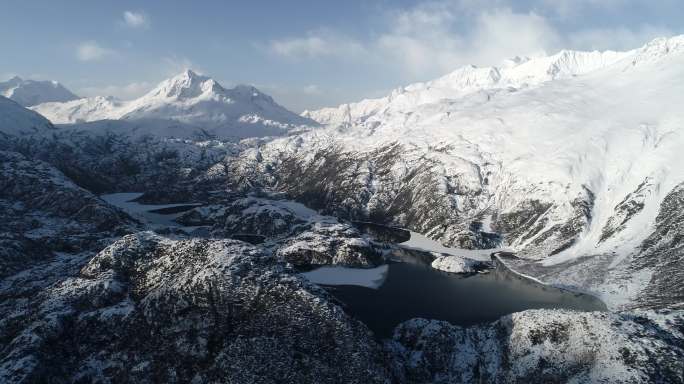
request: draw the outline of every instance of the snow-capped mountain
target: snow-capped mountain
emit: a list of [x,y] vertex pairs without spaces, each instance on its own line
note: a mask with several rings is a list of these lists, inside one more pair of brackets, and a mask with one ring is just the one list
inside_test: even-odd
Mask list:
[[[308,125],[317,125],[313,121],[292,112],[279,105],[269,96],[250,86],[241,85],[230,89],[224,88],[214,79],[186,70],[178,75],[162,82],[154,89],[140,98],[130,101],[120,101],[112,98],[98,97],[76,100],[65,103],[46,103],[32,108],[57,124],[85,122],[109,119],[135,121],[140,120],[155,121],[156,133],[164,136],[164,127],[186,125],[180,133],[176,128],[171,135],[182,135],[184,130],[188,135],[198,130],[223,138],[236,137],[254,137],[276,135],[281,135]],[[173,124],[160,124],[159,121],[174,122]]]
[[0,136],[5,135],[15,136],[40,133],[54,130],[54,126],[46,119],[37,113],[23,107],[16,102],[0,95]]
[[[543,262],[526,266],[533,275],[547,274],[547,279],[599,293],[614,308],[632,306],[642,294],[657,292],[664,272],[662,260],[656,257],[637,274],[630,272],[656,243],[643,244],[650,238],[669,244],[662,206],[677,206],[678,187],[684,180],[681,150],[684,138],[679,129],[684,123],[680,108],[684,101],[684,35],[667,39],[657,39],[638,49],[626,52],[564,52],[544,58],[514,60],[505,67],[483,69],[467,67],[431,82],[409,86],[383,99],[371,101],[381,106],[355,115],[347,105],[334,110],[348,116],[340,121],[325,111],[306,114],[328,124],[324,128],[295,133],[286,138],[248,142],[234,148],[227,159],[213,167],[205,163],[186,174],[195,177],[211,169],[211,183],[228,183],[237,189],[272,188],[335,216],[391,223],[423,233],[446,244],[466,248],[508,247],[524,258]],[[197,180],[183,177],[193,164],[175,160],[173,151],[165,149],[145,154],[123,156],[110,142],[114,136],[123,149],[130,145],[126,135],[136,132],[179,137],[190,128],[183,120],[216,122],[225,110],[240,112],[228,116],[248,125],[244,111],[281,112],[285,119],[291,117],[266,96],[248,87],[226,90],[211,79],[186,70],[135,101],[123,102],[105,98],[91,99],[72,109],[87,117],[101,113],[97,119],[116,118],[124,121],[103,121],[80,125],[73,139],[64,137],[68,150],[44,150],[37,156],[57,164],[66,173],[79,175],[79,180],[102,180],[97,172],[116,169],[116,185],[143,186],[159,163],[158,159],[172,159],[163,179],[192,184]],[[558,275],[580,260],[584,263],[606,263],[590,277]],[[75,156],[71,154],[91,153],[89,141],[102,147],[111,161],[88,167],[102,155]],[[102,137],[82,136],[79,131],[108,132]],[[35,109],[79,104],[75,101],[62,104],[45,104]],[[224,134],[236,126],[226,125],[212,131]]]
[[16,76],[5,82],[0,82],[0,95],[7,97],[26,107],[48,102],[66,102],[80,98],[74,94],[58,82],[54,81],[47,81],[25,80]]
[[[409,86],[385,98],[307,114],[328,125],[316,129],[293,131],[299,121],[250,86],[226,90],[212,80],[189,71],[164,82],[146,96],[130,102],[99,98],[44,104],[35,108],[78,123],[54,128],[46,119],[0,96],[0,341],[0,382],[103,382],[115,380],[139,382],[300,382],[304,383],[559,382],[684,383],[684,153],[684,36],[655,40],[635,51],[600,53],[563,52],[546,58],[516,59],[501,68],[464,68],[432,82]],[[562,288],[594,294],[606,303],[607,311],[581,312],[557,309],[529,310],[507,315],[491,323],[466,326],[421,317],[397,324],[390,339],[378,340],[332,291],[308,281],[296,266],[377,266],[405,246],[359,230],[350,220],[389,224],[419,232],[450,247],[479,249],[486,257],[495,247],[514,251],[492,253],[493,281],[516,280],[528,288],[548,290],[522,274]],[[288,137],[233,141],[170,138],[203,128],[228,137],[241,127],[251,133],[266,117],[285,125]],[[104,201],[128,204],[173,204],[146,213],[164,220],[155,224],[133,210],[128,214]],[[460,257],[466,250],[440,247],[421,253],[428,267],[443,257]],[[96,197],[95,193],[142,191],[133,203],[129,193]]]
[[123,106],[123,102],[113,97],[94,96],[96,97],[83,98],[65,102],[44,103],[30,108],[50,119],[54,124],[77,123],[110,119],[115,118],[115,111]]
[[478,67],[471,65],[460,68],[438,79],[422,83],[417,83],[396,89],[390,95],[377,99],[367,99],[356,103],[344,104],[337,107],[302,112],[303,116],[311,118],[323,124],[331,124],[335,125],[357,123],[373,115],[405,110],[419,105],[432,103],[442,100],[459,99],[469,95],[474,103],[487,100],[495,94],[511,92],[536,86],[548,81],[568,78],[590,72],[613,64],[629,56],[632,52],[599,51],[587,52],[564,50],[554,55],[534,58],[518,57],[506,60],[502,66]]
[[[489,232],[502,235],[503,244],[527,259],[545,260],[527,267],[532,275],[545,275],[548,280],[597,292],[612,307],[632,305],[642,295],[663,289],[663,277],[668,275],[669,256],[645,256],[655,243],[647,240],[662,223],[679,195],[679,185],[684,182],[683,128],[684,124],[684,36],[658,39],[630,52],[589,53],[567,52],[501,69],[462,69],[433,82],[410,86],[385,98],[306,114],[330,126],[295,137],[275,141],[259,149],[260,161],[283,166],[274,170],[280,189],[291,180],[291,193],[346,215],[384,219],[461,247],[492,247]],[[581,270],[592,270],[592,276],[582,275]]]

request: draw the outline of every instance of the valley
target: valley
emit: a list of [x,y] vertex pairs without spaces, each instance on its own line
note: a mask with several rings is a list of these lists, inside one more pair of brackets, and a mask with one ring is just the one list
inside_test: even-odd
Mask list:
[[212,78],[188,69],[164,81],[142,96],[125,102],[104,96],[80,98],[57,83],[16,79],[0,84],[0,266],[0,382],[300,382],[304,383],[547,382],[683,382],[684,370],[684,171],[682,167],[684,72],[684,36],[656,39],[639,48],[624,52],[572,51],[513,61],[502,67],[463,67],[432,81],[400,87],[384,97],[296,114],[253,86],[224,87]]
[[[301,273],[307,280],[327,288],[333,297],[341,301],[346,312],[364,322],[378,338],[389,338],[397,325],[413,318],[426,318],[448,321],[453,324],[467,326],[492,322],[505,315],[528,309],[569,309],[587,311],[605,311],[605,305],[593,297],[542,285],[518,275],[498,262],[490,262],[478,272],[454,273],[441,272],[430,265],[437,255],[449,253],[454,257],[469,251],[447,248],[416,233],[411,233],[409,241],[402,243],[384,243],[389,246],[386,263],[373,268],[352,268],[340,266],[307,266],[308,271]],[[135,203],[135,199],[141,197],[141,193],[119,193],[101,196],[103,200],[120,208],[134,217],[139,215],[148,222],[147,228],[164,232],[164,227],[177,227],[191,236],[204,236],[197,229],[203,227],[185,227],[174,221],[182,212],[192,209],[193,205],[185,204],[148,205]],[[184,211],[165,214],[158,211],[178,207]],[[391,238],[393,229],[387,228],[388,234],[380,238]],[[383,241],[371,235],[372,241],[379,242]],[[375,232],[384,230],[376,227]]]

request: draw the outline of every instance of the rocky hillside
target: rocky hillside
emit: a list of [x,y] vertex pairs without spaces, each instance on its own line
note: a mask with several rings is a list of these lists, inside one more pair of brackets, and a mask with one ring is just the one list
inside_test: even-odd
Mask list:
[[407,322],[396,328],[393,340],[386,345],[396,360],[394,373],[399,382],[423,383],[483,382],[490,383],[533,383],[566,382],[593,383],[600,382],[623,383],[651,382],[668,383],[681,382],[684,366],[681,361],[684,351],[682,328],[684,319],[681,312],[618,314],[592,313],[582,314],[571,312],[541,310],[523,312],[504,317],[492,324],[467,328],[457,327],[445,322],[416,319]]
[[533,311],[506,317],[493,324],[463,329],[443,322],[415,319],[397,327],[393,339],[379,344],[362,324],[352,319],[318,287],[306,281],[258,247],[234,240],[177,239],[144,232],[122,238],[96,255],[71,276],[63,278],[30,297],[5,296],[1,309],[13,315],[1,319],[0,379],[7,382],[66,381],[88,381],[185,382],[189,381],[337,383],[395,382],[400,383],[469,381],[540,383],[559,380],[629,382],[680,382],[683,370],[682,312],[646,313],[642,315]]
[[339,307],[329,302],[323,291],[275,263],[259,249],[238,241],[222,240],[173,240],[148,233],[141,233],[122,238],[91,259],[78,273],[51,286],[26,302],[10,301],[13,318],[3,320],[0,377],[5,382],[37,382],[56,379],[65,381],[208,382],[336,382],[341,379],[347,382],[384,382],[387,375],[382,363],[381,350],[364,326],[348,317]]
[[[635,51],[598,53],[563,52],[543,59],[517,59],[504,68],[464,68],[433,82],[412,86],[379,101],[306,114],[325,126],[301,128],[308,120],[280,111],[270,98],[247,86],[228,90],[209,78],[185,71],[134,103],[104,99],[40,105],[34,109],[74,122],[81,119],[97,121],[53,126],[48,120],[8,99],[0,98],[0,353],[0,382],[153,382],[446,383],[450,382],[537,383],[553,382],[684,383],[684,344],[682,218],[684,199],[682,156],[684,38],[658,39]],[[320,264],[371,267],[384,263],[388,245],[350,225],[351,219],[391,224],[418,231],[447,245],[470,249],[507,248],[516,254],[503,259],[508,267],[548,283],[598,295],[608,306],[609,312],[528,311],[508,315],[493,323],[464,328],[430,319],[412,319],[398,326],[390,340],[379,340],[323,289],[305,280],[298,270]],[[96,196],[101,193],[140,191],[143,203],[193,203],[176,221],[181,224],[148,232],[149,227]],[[288,136],[235,140],[235,133],[281,134]]]
[[[647,241],[659,223],[658,212],[662,211],[667,198],[684,179],[681,154],[683,120],[679,106],[683,92],[684,37],[657,39],[642,48],[622,54],[589,55],[585,61],[574,58],[567,76],[547,77],[550,66],[535,65],[541,80],[518,87],[492,87],[472,81],[468,93],[460,82],[455,91],[434,90],[435,97],[423,103],[389,104],[381,110],[294,137],[272,141],[241,155],[241,160],[262,171],[240,176],[236,179],[277,188],[306,203],[339,216],[393,223],[424,233],[448,245],[467,248],[484,248],[499,244],[514,250],[521,258],[544,261],[527,270],[548,281],[598,292],[613,307],[629,306],[663,279],[668,261],[643,257],[655,243]],[[569,54],[563,52],[550,61],[552,68],[566,68],[556,64]],[[668,294],[670,305],[682,302],[680,294]],[[433,88],[425,86],[420,92],[432,94]],[[579,272],[592,270],[586,277]]]
[[8,276],[32,265],[38,261],[48,261],[56,257],[57,253],[72,254],[99,249],[107,237],[118,236],[129,231],[135,230],[135,223],[128,215],[109,205],[88,191],[77,186],[54,167],[40,161],[29,159],[17,153],[0,151],[0,209],[3,219],[0,223],[0,276]]

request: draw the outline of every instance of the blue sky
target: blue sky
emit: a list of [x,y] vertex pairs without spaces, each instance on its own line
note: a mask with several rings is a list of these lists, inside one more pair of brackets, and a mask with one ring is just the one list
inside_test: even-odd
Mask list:
[[15,75],[29,78],[58,80],[80,95],[113,95],[124,99],[139,96],[167,77],[190,67],[213,77],[226,86],[242,83],[253,84],[275,97],[278,102],[296,111],[383,95],[393,88],[413,82],[432,79],[465,64],[495,65],[510,56],[552,53],[562,48],[583,49],[625,49],[638,47],[654,37],[684,33],[684,3],[680,0],[452,0],[418,1],[401,0],[291,1],[183,1],[5,0],[0,10],[0,45],[3,53],[0,62],[0,81]]

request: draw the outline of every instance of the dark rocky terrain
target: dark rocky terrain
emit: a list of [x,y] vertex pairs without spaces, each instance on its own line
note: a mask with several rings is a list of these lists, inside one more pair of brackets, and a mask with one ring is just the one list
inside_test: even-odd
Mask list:
[[0,224],[0,237],[2,260],[0,267],[0,276],[7,276],[31,266],[37,262],[48,261],[58,252],[70,254],[102,249],[108,239],[142,228],[126,214],[104,202],[90,192],[76,185],[63,174],[49,164],[28,158],[16,152],[0,151],[0,210],[2,217]]
[[394,357],[394,374],[399,382],[432,383],[475,382],[509,383],[594,382],[624,383],[637,382],[672,383],[681,382],[684,372],[684,345],[683,341],[684,319],[681,312],[642,312],[619,314],[611,314],[596,312],[586,313],[540,310],[512,314],[488,325],[463,328],[444,322],[416,318],[397,327],[393,339],[385,344]]
[[385,382],[387,375],[381,348],[362,324],[350,318],[337,306],[331,303],[323,291],[299,277],[259,249],[239,241],[227,240],[170,239],[147,232],[141,232],[118,240],[89,260],[76,274],[64,278],[24,301],[9,299],[8,313],[13,313],[12,325],[3,327],[2,363],[0,373],[3,382],[131,382],[340,382]]
[[[505,317],[494,324],[464,328],[437,321],[413,320],[399,326],[391,340],[378,342],[363,324],[352,318],[323,290],[301,278],[290,265],[328,264],[375,265],[381,262],[382,243],[374,243],[351,226],[329,216],[310,216],[313,212],[286,200],[250,197],[221,202],[188,211],[178,220],[212,225],[212,239],[138,232],[140,224],[75,184],[49,164],[4,151],[2,172],[3,226],[3,281],[0,287],[1,334],[0,376],[4,382],[312,382],[398,382],[535,382],[564,381],[593,382],[681,382],[684,357],[682,312],[673,310],[615,313],[530,311]],[[217,238],[242,233],[261,234],[266,241],[260,245]],[[662,230],[651,241],[670,244],[677,234]],[[677,220],[668,208],[658,222]],[[677,204],[679,194],[674,190],[667,204]]]

